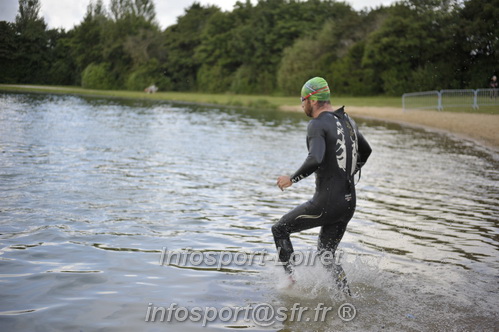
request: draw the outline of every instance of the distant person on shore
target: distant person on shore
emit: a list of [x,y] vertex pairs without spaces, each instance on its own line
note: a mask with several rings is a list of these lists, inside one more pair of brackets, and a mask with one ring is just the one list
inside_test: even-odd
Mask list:
[[340,265],[333,261],[334,254],[354,213],[356,206],[356,196],[354,180],[354,176],[366,162],[371,152],[371,148],[366,140],[358,130],[356,124],[345,112],[343,106],[334,112],[330,103],[330,90],[327,82],[323,78],[315,77],[306,82],[302,88],[301,93],[302,108],[307,116],[312,118],[308,124],[307,135],[308,155],[300,168],[292,175],[279,176],[277,180],[277,186],[283,190],[313,173],[316,174],[316,189],[313,198],[295,208],[283,216],[272,228],[273,236],[278,252],[279,259],[284,265],[284,271],[290,275],[290,282],[294,282],[293,274],[294,268],[292,258],[294,250],[290,238],[290,234],[316,227],[321,227],[318,242],[318,251],[322,258],[328,256],[330,260],[326,267],[331,271],[339,289],[350,295],[344,272]]
[[499,84],[498,84],[496,75],[493,75],[491,79],[489,85],[491,89],[494,89],[491,92],[491,98],[492,98],[496,99],[498,95],[498,90]]
[[144,89],[145,92],[148,93],[155,93],[159,90],[158,89],[153,83],[152,85]]

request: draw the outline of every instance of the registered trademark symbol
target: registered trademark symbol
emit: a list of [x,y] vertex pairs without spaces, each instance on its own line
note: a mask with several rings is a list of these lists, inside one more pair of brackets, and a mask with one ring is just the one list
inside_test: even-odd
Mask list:
[[346,322],[350,321],[354,319],[356,315],[356,309],[352,304],[348,303],[343,303],[338,309],[338,314],[341,320],[345,321]]

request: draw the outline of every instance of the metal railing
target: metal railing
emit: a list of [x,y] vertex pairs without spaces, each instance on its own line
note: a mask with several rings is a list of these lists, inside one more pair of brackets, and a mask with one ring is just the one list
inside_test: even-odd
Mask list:
[[477,110],[479,105],[482,106],[494,106],[499,105],[499,89],[477,89],[475,95],[476,101],[475,103]]
[[448,90],[432,91],[408,93],[403,94],[402,101],[403,110],[416,109],[433,109],[442,110],[445,108],[466,107],[470,107],[477,110],[482,106],[499,106],[499,89],[461,89],[459,90]]

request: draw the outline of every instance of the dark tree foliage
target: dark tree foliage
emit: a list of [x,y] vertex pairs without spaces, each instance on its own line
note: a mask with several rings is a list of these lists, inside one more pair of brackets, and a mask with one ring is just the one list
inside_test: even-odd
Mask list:
[[3,21],[1,21],[0,24],[0,82],[5,83],[16,83],[20,81],[20,74],[16,65],[17,48],[18,39],[16,33],[16,29],[15,24]]
[[0,22],[0,83],[82,85],[91,88],[140,90],[153,83],[163,90],[297,95],[304,80],[317,75],[325,77],[330,83],[333,93],[348,95],[400,94],[405,92],[451,88],[485,88],[491,76],[497,74],[499,38],[498,34],[499,0],[403,0],[391,6],[357,12],[347,4],[330,0],[260,0],[255,5],[247,0],[236,3],[231,11],[223,11],[217,7],[193,3],[175,23],[163,31],[159,28],[153,0],[112,0],[106,9],[101,0],[89,3],[86,15],[81,22],[69,31],[48,29],[43,18],[39,16],[40,0],[19,0],[19,12],[15,23]]
[[46,29],[47,27],[45,21],[39,15],[40,4],[38,0],[19,0],[19,11],[16,17],[15,27],[16,37],[14,54],[12,55],[13,61],[10,65],[15,66],[17,79],[15,80],[20,83],[49,83],[51,78],[47,76],[51,49],[48,44],[48,37]]
[[216,7],[204,7],[195,2],[192,6],[186,9],[185,15],[178,18],[177,24],[169,27],[164,31],[164,35],[165,60],[162,66],[164,74],[170,79],[173,84],[172,88],[175,90],[192,91],[197,89],[196,77],[201,64],[198,58],[195,56],[197,48],[201,45],[204,31],[207,27],[207,23],[213,15],[220,13],[220,9]]

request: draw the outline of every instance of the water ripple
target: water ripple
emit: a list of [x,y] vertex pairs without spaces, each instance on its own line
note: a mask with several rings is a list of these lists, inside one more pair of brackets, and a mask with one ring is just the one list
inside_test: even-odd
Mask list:
[[[314,178],[306,179],[283,193],[275,187],[275,177],[297,169],[306,155],[306,119],[300,114],[191,107],[157,102],[126,101],[46,95],[2,94],[0,98],[0,253],[0,297],[9,300],[0,302],[0,323],[6,330],[33,329],[41,324],[61,330],[117,328],[116,322],[141,331],[147,303],[209,306],[238,305],[267,301],[292,307],[292,302],[325,301],[336,307],[335,293],[320,276],[320,270],[300,270],[302,287],[292,294],[275,292],[283,271],[271,264],[244,266],[229,265],[220,270],[209,266],[159,265],[162,249],[183,250],[190,248],[205,254],[275,252],[270,226],[286,212],[312,196]],[[386,325],[394,330],[453,329],[471,324],[478,330],[487,330],[497,319],[496,307],[499,240],[499,156],[475,145],[435,133],[373,121],[357,121],[374,149],[358,185],[358,208],[339,247],[345,254],[344,266],[357,297],[353,299],[362,313],[351,327],[335,322],[307,325],[284,323],[282,327],[294,330],[380,329]],[[293,235],[293,243],[297,251],[316,247],[317,228]],[[214,322],[213,328],[245,327],[249,325]],[[449,318],[441,317],[439,308],[444,308]]]

